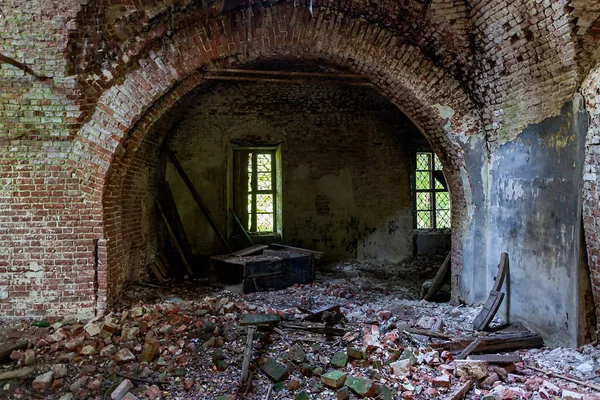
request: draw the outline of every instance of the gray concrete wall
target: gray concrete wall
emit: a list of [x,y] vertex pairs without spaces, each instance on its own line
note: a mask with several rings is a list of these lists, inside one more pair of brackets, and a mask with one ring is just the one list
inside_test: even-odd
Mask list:
[[[380,262],[398,263],[413,257],[413,220],[410,182],[412,157],[415,149],[428,149],[428,144],[415,126],[394,105],[371,89],[354,87],[243,82],[239,83],[216,83],[189,98],[187,112],[178,116],[179,123],[168,142],[223,229],[227,226],[227,162],[229,141],[282,143],[283,175],[283,243],[324,251],[328,259],[362,259]],[[214,254],[220,252],[220,245],[205,219],[172,167],[167,167],[167,180],[171,185],[185,229],[196,254]]]
[[513,322],[519,321],[544,336],[548,343],[575,346],[587,328],[581,300],[586,291],[586,272],[581,255],[581,198],[585,135],[587,131],[587,116],[579,96],[562,108],[561,114],[526,128],[516,139],[501,146],[493,156],[490,174],[487,255],[486,276],[473,280],[473,290],[479,287],[491,290],[501,252],[508,252],[510,261],[509,279],[504,286],[507,297],[504,303],[504,317]]

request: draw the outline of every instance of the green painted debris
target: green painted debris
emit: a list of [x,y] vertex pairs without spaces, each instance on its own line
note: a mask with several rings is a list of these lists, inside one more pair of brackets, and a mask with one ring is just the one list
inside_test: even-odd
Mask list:
[[346,353],[340,352],[336,352],[338,353],[335,353],[331,361],[331,365],[335,368],[343,368],[345,367],[348,360],[348,357]]
[[285,367],[272,358],[269,358],[262,367],[262,369],[269,378],[275,383],[283,381],[289,377],[289,373],[286,367]]
[[346,380],[347,374],[340,371],[331,371],[321,376],[321,382],[325,385],[332,388],[337,389],[342,386]]

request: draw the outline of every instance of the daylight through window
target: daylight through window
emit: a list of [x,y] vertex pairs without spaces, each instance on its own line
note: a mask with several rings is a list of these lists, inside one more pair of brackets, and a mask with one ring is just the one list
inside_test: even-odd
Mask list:
[[275,187],[276,183],[275,174],[275,152],[257,151],[251,151],[248,156],[247,171],[247,224],[249,232],[274,232],[276,229],[276,224],[275,211],[276,203],[275,199],[276,193]]
[[418,229],[450,228],[451,215],[450,210],[450,199],[441,164],[438,158],[434,153],[426,152],[421,152],[416,154],[415,189],[415,196],[414,200],[415,210],[415,227]]

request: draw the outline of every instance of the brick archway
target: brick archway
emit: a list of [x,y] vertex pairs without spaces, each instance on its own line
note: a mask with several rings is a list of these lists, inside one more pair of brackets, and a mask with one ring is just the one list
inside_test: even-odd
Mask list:
[[184,95],[203,82],[204,69],[242,64],[258,60],[285,58],[317,60],[365,75],[381,93],[400,108],[422,131],[442,161],[451,187],[453,236],[453,284],[455,288],[462,264],[462,240],[471,220],[464,194],[469,184],[460,144],[467,135],[480,133],[481,125],[477,110],[470,97],[449,73],[433,64],[420,50],[399,40],[392,32],[350,17],[340,16],[339,24],[317,24],[309,18],[297,18],[290,6],[273,6],[262,13],[253,30],[226,18],[220,19],[210,34],[200,26],[189,27],[173,35],[168,42],[150,52],[117,83],[103,93],[91,118],[78,133],[70,159],[71,164],[89,184],[89,197],[102,203],[103,237],[98,244],[98,309],[104,309],[106,300],[118,294],[127,279],[127,270],[134,267],[125,255],[131,250],[131,243],[127,242],[118,193],[122,190],[127,169],[132,167],[136,151],[148,136],[154,123]]

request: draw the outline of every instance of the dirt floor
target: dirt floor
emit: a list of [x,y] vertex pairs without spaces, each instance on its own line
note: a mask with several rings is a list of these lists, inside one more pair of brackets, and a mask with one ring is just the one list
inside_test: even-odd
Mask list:
[[[500,334],[474,332],[471,324],[480,309],[447,303],[431,303],[417,300],[422,280],[435,274],[437,262],[421,266],[418,274],[409,266],[390,271],[375,265],[360,263],[339,263],[330,267],[312,285],[299,285],[283,290],[242,295],[215,289],[197,281],[176,281],[161,286],[132,286],[109,314],[94,321],[80,322],[72,319],[52,320],[50,327],[33,327],[30,320],[0,324],[0,343],[25,342],[26,348],[14,351],[0,365],[0,399],[217,399],[313,399],[375,398],[382,399],[435,399],[439,398],[494,399],[600,399],[599,391],[551,375],[556,373],[598,386],[600,353],[592,344],[579,349],[547,348],[516,351],[523,361],[503,365],[470,361],[454,361],[457,351],[434,350],[442,343],[465,337]],[[240,379],[248,328],[240,325],[244,314],[275,314],[282,321],[273,326],[259,326],[253,341],[249,383],[241,387]],[[304,322],[308,310],[316,312],[336,305],[340,308],[324,314],[319,322]],[[421,336],[408,328],[434,330],[450,339]],[[325,330],[333,336],[307,331],[308,327]],[[528,365],[545,370],[549,375],[528,368]],[[14,378],[5,377],[22,371],[23,376]],[[523,330],[517,326],[510,326],[507,331]],[[458,391],[470,387],[463,397]],[[497,318],[492,326],[503,325]]]

